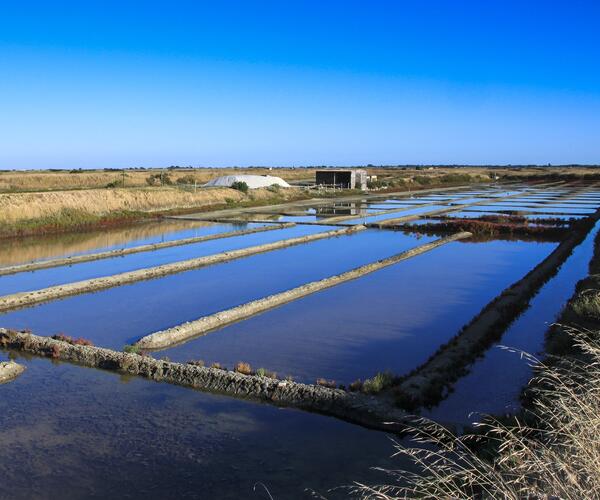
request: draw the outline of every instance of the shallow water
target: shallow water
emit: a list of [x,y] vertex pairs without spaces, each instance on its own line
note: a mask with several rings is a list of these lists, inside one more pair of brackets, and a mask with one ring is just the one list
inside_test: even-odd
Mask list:
[[327,417],[207,394],[171,385],[124,377],[111,373],[38,359],[19,360],[27,365],[27,371],[14,382],[0,386],[0,466],[2,470],[0,498],[13,499],[58,498],[138,498],[153,499],[174,498],[267,499],[261,487],[253,492],[254,483],[263,482],[275,498],[312,498],[305,488],[313,489],[332,498],[345,498],[343,492],[327,494],[329,488],[346,485],[356,480],[378,482],[386,477],[368,469],[373,466],[397,466],[403,462],[390,458],[394,448],[386,435]]
[[229,238],[214,240],[118,257],[41,270],[10,275],[0,277],[0,295],[39,289],[51,286],[121,273],[219,253],[301,236],[313,234],[333,229],[340,229],[327,226],[297,226],[282,229]]
[[[388,479],[369,466],[402,467],[406,464],[388,458],[394,450],[386,435],[321,416],[254,403],[45,360],[20,358],[29,369],[14,382],[0,386],[0,469],[0,498],[117,498],[268,498],[262,490],[253,493],[252,486],[259,481],[266,484],[275,498],[311,498],[304,488],[314,488],[328,498],[346,498],[345,491],[326,492],[330,488],[355,481],[378,482]],[[387,369],[402,375],[424,361],[506,287],[518,280],[555,248],[555,243],[496,241],[481,243],[454,242],[372,274],[285,305],[154,355],[178,360],[201,359],[231,367],[240,360],[309,382],[320,376],[345,384]],[[435,239],[372,229],[354,235],[323,240],[188,272],[70,298],[0,315],[0,326],[31,329],[38,334],[64,333],[92,339],[95,344],[119,349],[143,335],[383,258]],[[247,236],[0,278],[0,294],[129,270],[331,229],[327,226],[305,226]],[[455,395],[440,406],[444,419],[462,421],[466,410],[492,408],[500,401],[511,402],[527,375],[512,362],[496,361],[493,348],[464,380],[459,381]],[[410,210],[367,219],[378,220],[446,208],[446,199],[462,203],[482,194],[499,197],[522,192],[524,197],[578,195],[569,189],[535,190],[471,190],[410,198],[390,196],[388,200],[290,208],[304,216],[247,214],[248,219],[324,221],[321,212],[349,215],[352,211],[394,209],[404,205]],[[79,235],[71,241],[53,237],[34,241],[31,252],[18,257],[18,245],[0,251],[6,260],[44,258],[257,226],[176,222],[142,233],[119,234],[115,239]],[[572,284],[588,265],[587,242],[555,279],[548,283],[504,338],[524,341],[513,345],[539,350],[540,332],[572,291]],[[433,202],[440,204],[416,209],[410,205]]]
[[[40,334],[53,334],[61,331],[69,335],[88,338],[98,345],[120,349],[127,343],[131,343],[144,335],[194,319],[315,280],[324,278],[397,253],[435,239],[431,237],[417,238],[393,232],[367,230],[356,234],[328,239],[252,256],[226,263],[84,295],[76,296],[0,315],[0,324],[17,329],[28,328]],[[352,252],[345,251],[350,245]]]
[[92,231],[54,235],[9,239],[3,240],[0,246],[0,267],[34,261],[99,252],[147,244],[245,229],[262,226],[266,224],[221,224],[205,222],[165,220],[158,222],[147,222],[124,228],[113,228],[100,231]]
[[545,336],[550,324],[558,317],[564,305],[574,293],[576,283],[588,275],[588,266],[594,250],[594,240],[600,226],[599,223],[561,267],[557,275],[542,287],[537,295],[531,300],[530,307],[510,326],[499,341],[485,353],[484,357],[471,366],[469,374],[458,381],[449,397],[426,415],[445,422],[462,423],[471,423],[481,420],[481,414],[501,414],[515,412],[520,406],[518,400],[520,392],[531,378],[532,371],[527,361],[522,358],[519,353],[501,349],[500,346],[505,346],[514,350],[523,351],[538,357],[542,355]]
[[499,242],[482,244],[452,243],[359,279],[306,297],[160,353],[176,360],[202,359],[206,362],[218,361],[230,367],[239,361],[294,376],[297,380],[310,381],[323,377],[347,384],[358,378],[369,378],[379,371],[390,370],[400,375],[422,363],[442,343],[450,338],[498,293],[521,277],[548,254],[557,245],[548,243]]

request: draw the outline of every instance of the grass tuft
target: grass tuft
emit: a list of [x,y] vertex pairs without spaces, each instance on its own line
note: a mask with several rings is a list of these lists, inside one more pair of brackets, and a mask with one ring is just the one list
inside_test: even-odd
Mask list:
[[364,381],[361,388],[363,392],[370,394],[374,394],[378,393],[387,388],[391,386],[394,381],[394,375],[390,372],[387,371],[378,373],[373,377]]
[[572,303],[572,309],[577,315],[590,318],[599,319],[600,317],[600,292],[593,290],[586,290],[579,295]]

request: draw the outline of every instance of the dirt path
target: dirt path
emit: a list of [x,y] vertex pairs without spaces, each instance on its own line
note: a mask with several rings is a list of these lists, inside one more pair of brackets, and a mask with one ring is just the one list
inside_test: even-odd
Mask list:
[[159,331],[144,337],[136,343],[144,349],[154,349],[165,348],[188,340],[231,323],[239,321],[322,290],[327,289],[395,264],[399,262],[421,254],[453,241],[470,237],[472,233],[462,232],[416,247],[398,254],[354,269],[338,275],[305,284],[287,291],[272,295],[237,306],[166,330]]

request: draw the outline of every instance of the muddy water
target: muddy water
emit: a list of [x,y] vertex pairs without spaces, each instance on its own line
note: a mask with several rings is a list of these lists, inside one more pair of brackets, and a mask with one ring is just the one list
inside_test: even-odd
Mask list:
[[501,345],[538,356],[542,354],[545,334],[549,326],[559,315],[564,305],[574,292],[576,283],[588,275],[588,265],[593,254],[594,240],[600,226],[598,224],[561,267],[557,275],[543,287],[531,302],[530,308],[519,317],[507,330],[497,344],[486,352],[485,356],[471,367],[469,375],[458,381],[452,394],[436,408],[429,412],[428,416],[448,422],[463,423],[479,421],[482,414],[501,414],[514,412],[519,406],[518,399],[521,389],[533,375],[527,362],[517,353],[501,349]]

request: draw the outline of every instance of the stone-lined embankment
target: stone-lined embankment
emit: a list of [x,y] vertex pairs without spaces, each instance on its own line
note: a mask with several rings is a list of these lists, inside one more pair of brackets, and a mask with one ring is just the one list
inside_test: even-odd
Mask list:
[[229,261],[257,254],[332,237],[347,235],[366,229],[364,226],[353,226],[345,229],[327,231],[305,236],[286,239],[270,243],[244,248],[148,268],[126,272],[110,276],[92,279],[50,287],[33,291],[22,292],[0,297],[0,312],[29,306],[69,296],[97,291],[145,280],[152,279]]
[[156,349],[165,348],[188,340],[231,323],[239,321],[317,292],[363,276],[434,249],[447,243],[470,237],[472,233],[466,232],[461,232],[411,249],[381,260],[359,267],[338,275],[305,284],[292,289],[256,300],[165,330],[159,331],[144,337],[137,342],[138,346],[145,349]]
[[18,273],[71,265],[86,262],[124,256],[133,254],[198,243],[220,239],[228,238],[281,229],[295,226],[295,223],[290,222],[281,224],[244,230],[225,232],[163,242],[119,249],[115,250],[72,256],[64,258],[46,260],[15,265],[7,267],[0,267],[0,276]]
[[291,407],[332,416],[367,427],[392,432],[400,432],[411,419],[410,415],[397,408],[387,399],[315,385],[305,384],[211,368],[154,359],[149,356],[120,352],[92,346],[73,344],[60,340],[0,328],[0,347],[89,367],[103,369],[143,377],[154,381],[171,383],[204,391],[266,402],[280,407]]
[[25,369],[25,367],[16,363],[12,361],[6,362],[0,362],[0,385],[8,382],[19,376]]

